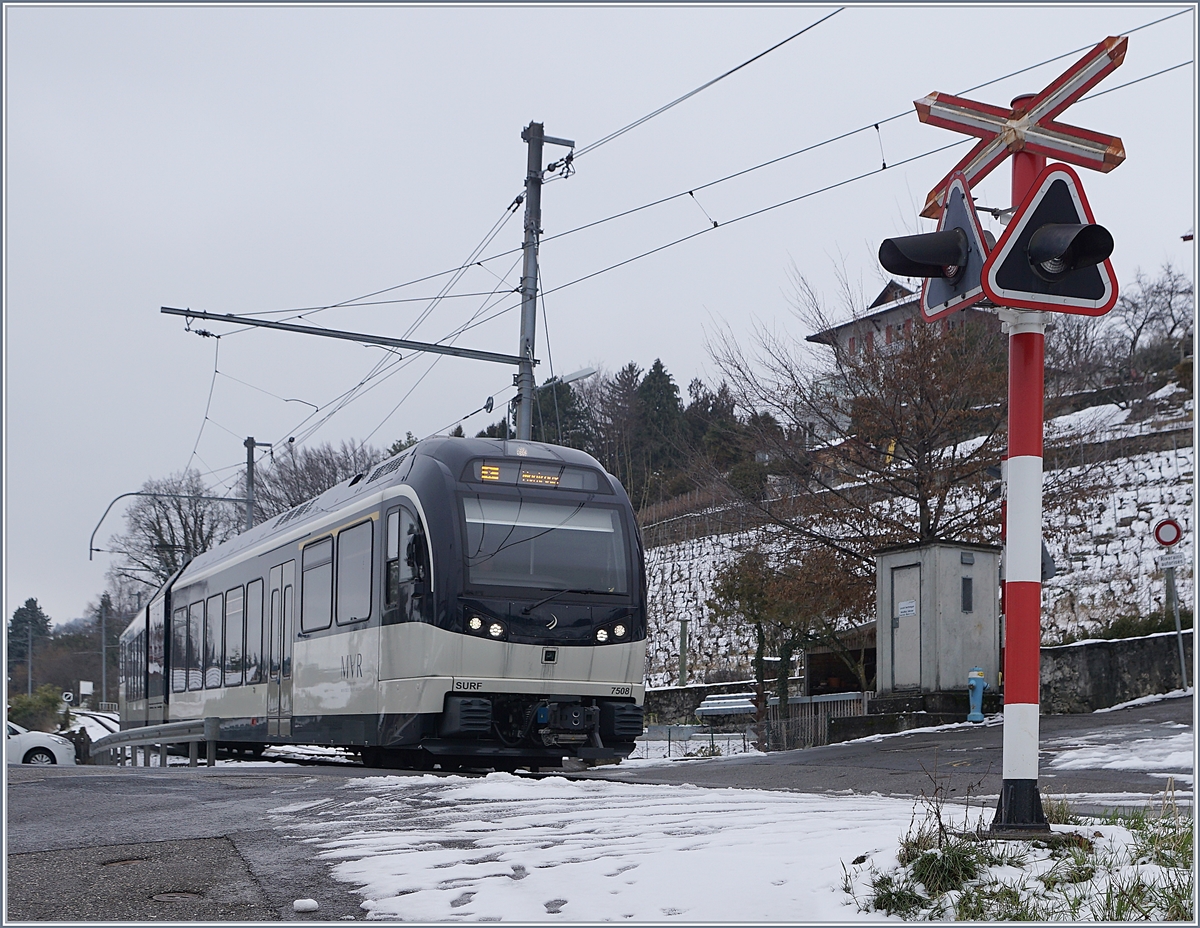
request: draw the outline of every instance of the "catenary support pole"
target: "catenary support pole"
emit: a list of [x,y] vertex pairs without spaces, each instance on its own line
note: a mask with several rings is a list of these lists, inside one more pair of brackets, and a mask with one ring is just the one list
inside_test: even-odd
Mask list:
[[253,520],[255,484],[255,470],[254,455],[256,444],[254,436],[246,437],[244,444],[247,451],[246,466],[246,497],[245,530],[250,530],[253,526]]
[[[1004,720],[1001,793],[991,831],[1049,831],[1038,790],[1042,504],[1044,388],[1044,336],[1048,314],[1001,308],[998,315],[1007,328],[1009,339],[1009,391],[1005,552]],[[1020,204],[1045,166],[1046,157],[1022,151],[1012,155],[1012,206]]]
[[536,314],[538,259],[541,213],[542,164],[544,137],[543,123],[531,122],[521,134],[528,146],[527,163],[523,257],[523,271],[520,286],[522,296],[520,340],[518,354],[520,359],[517,377],[518,401],[516,416],[516,435],[519,440],[531,440],[534,392],[535,386],[533,369]]
[[106,634],[107,600],[103,595],[100,601],[100,645],[102,690],[101,701],[107,703],[107,638]]

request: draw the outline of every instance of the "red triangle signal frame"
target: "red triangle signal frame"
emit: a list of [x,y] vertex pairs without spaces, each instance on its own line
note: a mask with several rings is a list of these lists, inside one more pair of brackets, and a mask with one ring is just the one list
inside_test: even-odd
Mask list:
[[[936,232],[944,231],[950,211],[951,193],[955,185],[961,189],[968,220],[967,234],[971,251],[964,273],[971,273],[972,266],[980,269],[982,279],[982,267],[973,256],[978,254],[985,263],[990,250],[975,208],[968,181],[960,170],[951,174],[943,196],[943,205]],[[925,278],[922,285],[920,312],[925,322],[936,321],[960,310],[965,309],[986,298],[981,286],[977,284],[962,294],[944,303],[940,303],[931,308],[928,302],[931,285],[935,279]]]
[[1078,223],[1094,224],[1095,220],[1078,175],[1069,165],[1053,163],[1046,166],[1015,213],[987,258],[982,275],[982,286],[987,298],[998,306],[1093,316],[1100,316],[1109,312],[1116,303],[1119,290],[1115,274],[1109,259],[1096,266],[1104,288],[1102,299],[1096,300],[1031,291],[1005,290],[997,285],[995,276],[1008,260],[1026,261],[1024,254],[1015,254],[1015,246],[1053,184],[1060,181],[1065,183],[1074,204]]

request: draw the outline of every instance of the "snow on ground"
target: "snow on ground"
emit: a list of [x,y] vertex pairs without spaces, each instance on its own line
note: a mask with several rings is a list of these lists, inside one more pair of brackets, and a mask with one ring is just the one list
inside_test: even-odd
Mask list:
[[893,867],[898,839],[909,828],[913,802],[873,796],[818,796],[769,791],[627,784],[548,777],[535,781],[497,772],[479,780],[456,777],[371,777],[347,783],[345,802],[298,810],[289,805],[273,811],[280,829],[309,839],[332,865],[335,878],[356,885],[370,918],[413,921],[623,921],[830,921],[857,917],[841,887],[843,864],[864,855]]
[[[1137,739],[1131,742],[1109,743],[1095,743],[1099,738],[1082,737],[1079,747],[1062,751],[1054,756],[1050,764],[1053,770],[1086,770],[1107,769],[1153,771],[1165,771],[1181,777],[1191,777],[1195,752],[1195,739],[1190,727],[1183,726],[1188,729],[1166,737]],[[1180,723],[1165,723],[1173,727]]]
[[[1184,539],[1192,538],[1194,495],[1194,451],[1189,447],[1117,459],[1107,464],[1112,490],[1092,503],[1089,511],[1053,526],[1047,541],[1059,573],[1043,585],[1043,613],[1045,621],[1064,631],[1086,630],[1094,620],[1137,611],[1144,614],[1165,608],[1164,572],[1156,564],[1164,550],[1153,540],[1153,525],[1162,518],[1173,517],[1184,527]],[[1185,541],[1175,548],[1188,556],[1190,565],[1176,569],[1176,586],[1181,606],[1193,606],[1193,575],[1191,542]]]
[[1178,689],[1162,694],[1155,694],[1141,697],[1109,707],[1094,710],[1094,714],[1100,714],[1112,712],[1121,709],[1137,706],[1146,705],[1169,699],[1186,697],[1194,695],[1194,687],[1188,687],[1184,689]]
[[73,731],[82,730],[86,731],[91,741],[93,741],[110,734],[119,729],[119,721],[114,717],[106,723],[93,715],[85,715],[72,712],[72,722],[66,731]]
[[[879,921],[882,912],[860,910],[871,874],[895,871],[900,842],[930,811],[915,800],[841,793],[820,795],[749,789],[712,789],[548,777],[536,780],[496,772],[486,777],[383,776],[354,779],[334,801],[289,803],[269,812],[279,832],[311,844],[337,879],[353,886],[371,920],[428,922],[491,921],[784,922]],[[1112,855],[1127,854],[1134,837],[1121,824],[1087,822],[1087,836]],[[1057,864],[1050,851],[1029,848],[1024,872],[1009,866],[994,866],[992,876],[1036,878]],[[947,806],[941,813],[950,828],[972,827],[991,810],[977,801],[971,810]],[[1125,800],[1143,808],[1146,797],[1130,794],[1105,803]],[[1099,795],[1070,797],[1090,804],[1105,804]],[[848,876],[858,899],[845,890]]]

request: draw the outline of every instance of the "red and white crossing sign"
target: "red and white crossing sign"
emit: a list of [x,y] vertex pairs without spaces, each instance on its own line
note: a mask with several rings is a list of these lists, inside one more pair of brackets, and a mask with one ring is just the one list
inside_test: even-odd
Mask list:
[[1109,259],[1056,275],[1035,264],[1031,256],[1039,232],[1046,227],[1078,231],[1071,247],[1086,251],[1089,245],[1100,247],[1098,254],[1106,255],[1112,251],[1112,239],[1107,230],[1097,226],[1077,174],[1066,164],[1052,163],[1044,169],[1015,213],[983,265],[981,280],[982,291],[996,304],[1008,307],[1094,316],[1104,315],[1112,309],[1118,297],[1116,277]]
[[914,102],[920,121],[977,137],[982,140],[930,191],[921,216],[937,219],[944,205],[944,196],[953,173],[961,173],[972,187],[1012,153],[1022,150],[1107,173],[1124,161],[1125,153],[1121,139],[1058,122],[1053,119],[1122,63],[1126,52],[1127,36],[1106,38],[1033,98],[1017,98],[1015,106],[1004,108],[936,92]]
[[1171,547],[1178,543],[1182,537],[1182,526],[1174,519],[1166,518],[1155,524],[1153,531],[1155,539],[1160,546]]

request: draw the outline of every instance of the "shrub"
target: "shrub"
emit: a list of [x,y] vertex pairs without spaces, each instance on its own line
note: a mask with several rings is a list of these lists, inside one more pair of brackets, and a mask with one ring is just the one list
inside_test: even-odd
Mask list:
[[25,695],[10,696],[8,710],[8,720],[30,730],[53,730],[58,727],[61,698],[61,691],[52,684],[43,684],[31,696]]

